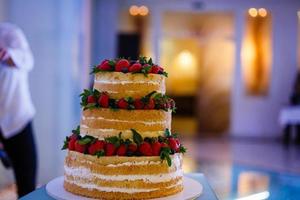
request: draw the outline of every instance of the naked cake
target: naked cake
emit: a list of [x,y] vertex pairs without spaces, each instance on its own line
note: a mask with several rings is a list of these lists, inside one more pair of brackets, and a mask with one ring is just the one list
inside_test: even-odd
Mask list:
[[64,188],[71,193],[92,198],[107,199],[148,199],[172,195],[181,192],[183,188],[182,155],[185,151],[176,134],[171,134],[171,116],[176,107],[174,101],[165,94],[165,79],[167,75],[163,68],[153,63],[151,58],[141,57],[137,60],[119,59],[105,60],[98,65],[94,66],[92,72],[94,76],[94,87],[90,90],[84,90],[81,96],[82,115],[80,124],[65,141],[63,148],[68,151],[65,159]]

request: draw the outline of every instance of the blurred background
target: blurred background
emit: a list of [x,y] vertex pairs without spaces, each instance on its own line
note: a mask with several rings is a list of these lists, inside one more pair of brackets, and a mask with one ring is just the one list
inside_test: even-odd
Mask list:
[[[30,74],[30,85],[32,96],[37,112],[34,122],[35,136],[38,148],[39,168],[38,184],[43,185],[53,178],[63,174],[63,161],[65,153],[60,150],[65,136],[79,123],[80,116],[79,95],[83,88],[88,88],[93,78],[88,75],[92,65],[99,63],[102,59],[122,56],[136,58],[140,55],[152,57],[155,62],[163,66],[169,74],[167,82],[167,93],[176,101],[178,109],[173,118],[173,131],[181,134],[189,150],[185,157],[184,172],[204,172],[212,187],[220,199],[300,199],[300,146],[294,143],[300,142],[300,108],[291,101],[291,97],[300,93],[296,79],[300,64],[299,34],[300,20],[300,1],[293,0],[154,0],[5,0],[0,0],[0,22],[13,22],[21,27],[28,38],[35,60],[34,70]],[[7,170],[0,164],[0,199],[14,198],[13,171]]]

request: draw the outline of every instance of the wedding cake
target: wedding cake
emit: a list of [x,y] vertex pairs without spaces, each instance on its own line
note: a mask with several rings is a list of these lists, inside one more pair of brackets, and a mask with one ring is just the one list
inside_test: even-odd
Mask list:
[[176,134],[171,133],[171,114],[176,109],[174,101],[166,95],[165,81],[167,74],[162,67],[154,64],[151,58],[141,57],[137,60],[119,59],[105,60],[98,65],[93,67],[94,81],[93,89],[84,91],[81,95],[82,116],[80,124],[65,141],[62,149],[67,149],[64,168],[64,188],[71,193],[92,198],[107,199],[148,199],[172,195],[181,192],[183,188],[182,155],[185,151]]

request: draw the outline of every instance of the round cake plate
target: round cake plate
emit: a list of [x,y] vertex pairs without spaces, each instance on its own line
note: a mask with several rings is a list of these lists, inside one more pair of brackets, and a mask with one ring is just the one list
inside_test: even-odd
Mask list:
[[[170,196],[161,198],[157,198],[154,200],[187,200],[194,199],[200,196],[202,192],[203,188],[201,184],[193,179],[185,176],[184,177],[183,181],[184,187],[183,191],[177,194]],[[69,192],[65,190],[63,186],[64,178],[63,176],[55,178],[46,185],[46,190],[48,194],[49,195],[54,198],[58,200],[92,200],[92,198],[88,198],[76,195]]]

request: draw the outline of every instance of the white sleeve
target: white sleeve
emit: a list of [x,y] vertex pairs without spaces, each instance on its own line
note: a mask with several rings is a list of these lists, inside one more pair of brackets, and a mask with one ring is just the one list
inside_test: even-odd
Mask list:
[[17,28],[16,28],[12,30],[11,30],[7,36],[6,46],[8,54],[9,54],[13,61],[16,66],[17,67],[28,71],[32,69],[34,64],[34,61],[30,47],[24,34],[21,29]]

